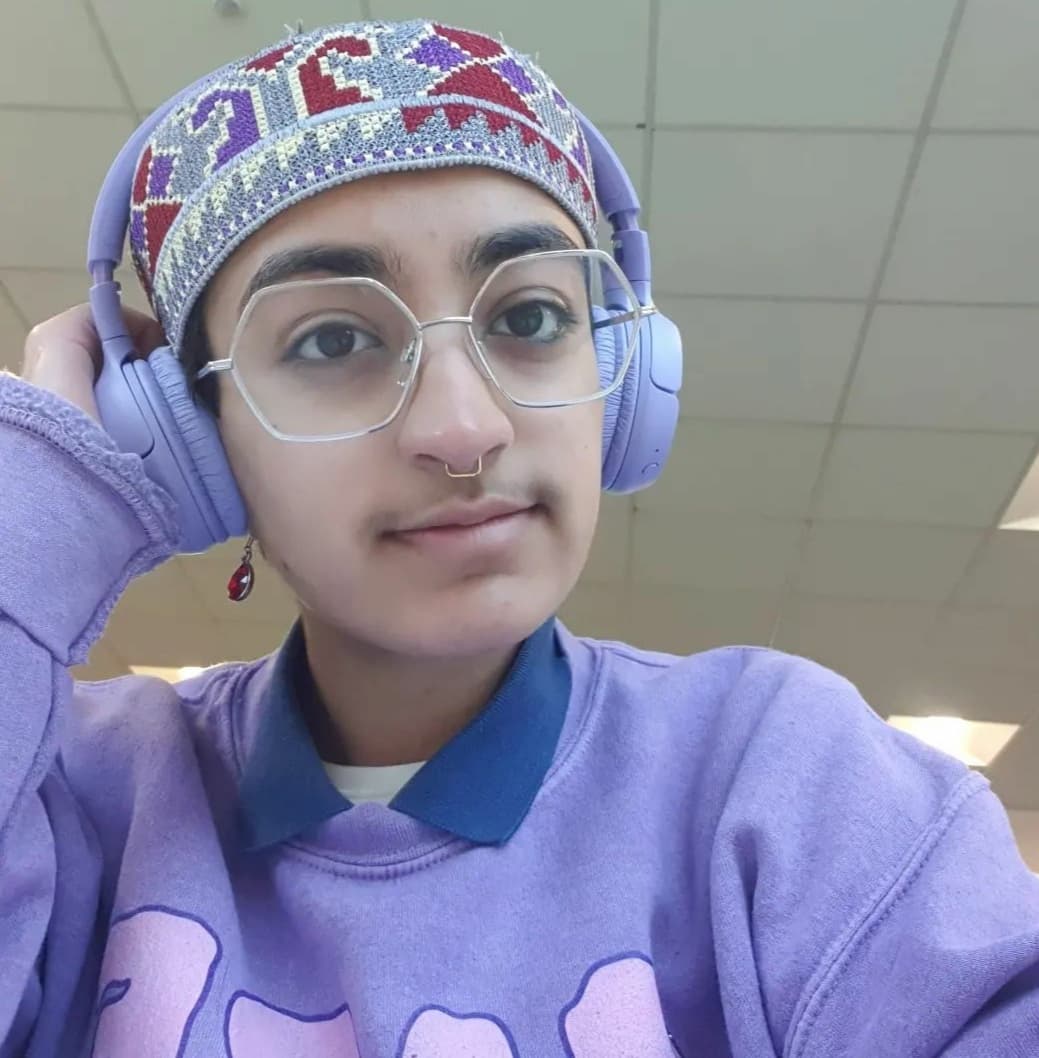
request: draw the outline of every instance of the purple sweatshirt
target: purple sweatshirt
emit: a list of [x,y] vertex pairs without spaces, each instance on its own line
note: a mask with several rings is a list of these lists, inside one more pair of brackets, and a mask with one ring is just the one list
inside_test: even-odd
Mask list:
[[303,718],[312,697],[298,628],[272,658],[217,667],[177,687],[137,676],[80,685],[71,679],[128,581],[171,555],[176,537],[170,501],[84,414],[8,375],[0,381],[0,1057],[107,1058],[719,1058],[1035,1058],[1039,1053],[1039,882],[1020,860],[1004,811],[983,777],[885,724],[843,679],[807,661],[749,647],[678,658],[577,638],[553,623],[533,635],[482,714],[417,773],[390,805],[347,803],[325,777]]

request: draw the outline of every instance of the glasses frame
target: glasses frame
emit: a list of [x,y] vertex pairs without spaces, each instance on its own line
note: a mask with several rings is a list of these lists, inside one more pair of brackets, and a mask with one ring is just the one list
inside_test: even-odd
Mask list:
[[[326,280],[293,280],[263,288],[252,295],[242,312],[232,336],[230,357],[210,361],[194,375],[196,382],[217,373],[229,371],[236,387],[252,413],[268,433],[277,439],[295,443],[321,443],[359,438],[386,428],[396,419],[412,394],[422,360],[424,331],[445,324],[465,325],[469,338],[469,354],[482,376],[492,384],[499,394],[515,406],[526,408],[554,408],[574,406],[604,399],[620,387],[631,364],[642,319],[659,312],[654,304],[641,305],[627,277],[611,255],[599,249],[539,251],[518,256],[498,264],[483,282],[472,300],[468,316],[447,316],[421,323],[402,299],[382,283],[369,277],[333,277]],[[378,423],[364,429],[331,434],[309,435],[288,434],[275,427],[257,405],[235,363],[235,354],[240,336],[255,304],[273,291],[283,291],[309,286],[316,282],[372,287],[386,295],[410,323],[414,335],[412,345],[406,348],[403,355],[410,356],[410,368],[405,379],[398,382],[402,394],[391,412]],[[590,396],[556,401],[528,401],[515,398],[495,376],[474,329],[474,311],[487,290],[503,271],[521,261],[578,257],[604,262],[635,309],[627,313],[612,314],[608,320],[592,321],[591,331],[623,323],[631,323],[629,343],[621,369],[611,386]]]

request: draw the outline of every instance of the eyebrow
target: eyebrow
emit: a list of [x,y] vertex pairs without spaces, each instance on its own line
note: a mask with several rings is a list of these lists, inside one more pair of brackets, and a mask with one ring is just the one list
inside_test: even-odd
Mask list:
[[239,312],[243,312],[247,303],[259,290],[317,272],[334,277],[363,277],[386,281],[400,274],[402,268],[399,259],[388,257],[376,247],[359,245],[319,245],[291,249],[277,253],[264,260],[252,277],[240,301]]
[[[389,256],[376,247],[361,245],[316,245],[281,251],[265,259],[250,280],[240,300],[239,313],[243,311],[251,298],[260,290],[314,273],[335,277],[364,277],[386,282],[400,277],[404,267],[397,256]],[[511,226],[477,237],[461,255],[458,262],[463,273],[472,278],[486,274],[505,261],[531,253],[558,250],[581,249],[560,227],[536,223]]]
[[511,226],[482,236],[475,240],[461,258],[460,263],[463,272],[472,278],[491,271],[503,262],[529,253],[550,251],[582,249],[564,231],[555,225],[535,223]]

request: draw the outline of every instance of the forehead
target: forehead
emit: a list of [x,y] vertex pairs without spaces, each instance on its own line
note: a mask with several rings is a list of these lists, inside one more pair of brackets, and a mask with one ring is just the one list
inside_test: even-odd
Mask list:
[[238,247],[214,279],[211,293],[241,294],[258,268],[269,256],[312,244],[373,246],[394,262],[401,274],[422,274],[427,268],[442,268],[487,232],[519,224],[542,223],[557,226],[578,246],[584,245],[583,235],[573,220],[551,197],[532,184],[510,174],[483,167],[471,166],[429,171],[381,174],[322,192],[285,210]]

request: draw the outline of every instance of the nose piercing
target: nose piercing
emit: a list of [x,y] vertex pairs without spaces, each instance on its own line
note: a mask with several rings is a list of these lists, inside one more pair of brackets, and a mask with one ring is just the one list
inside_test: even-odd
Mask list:
[[448,477],[454,479],[473,478],[479,476],[482,472],[482,456],[480,456],[474,469],[468,472],[457,473],[453,471],[449,464],[445,463],[444,466],[445,472]]

